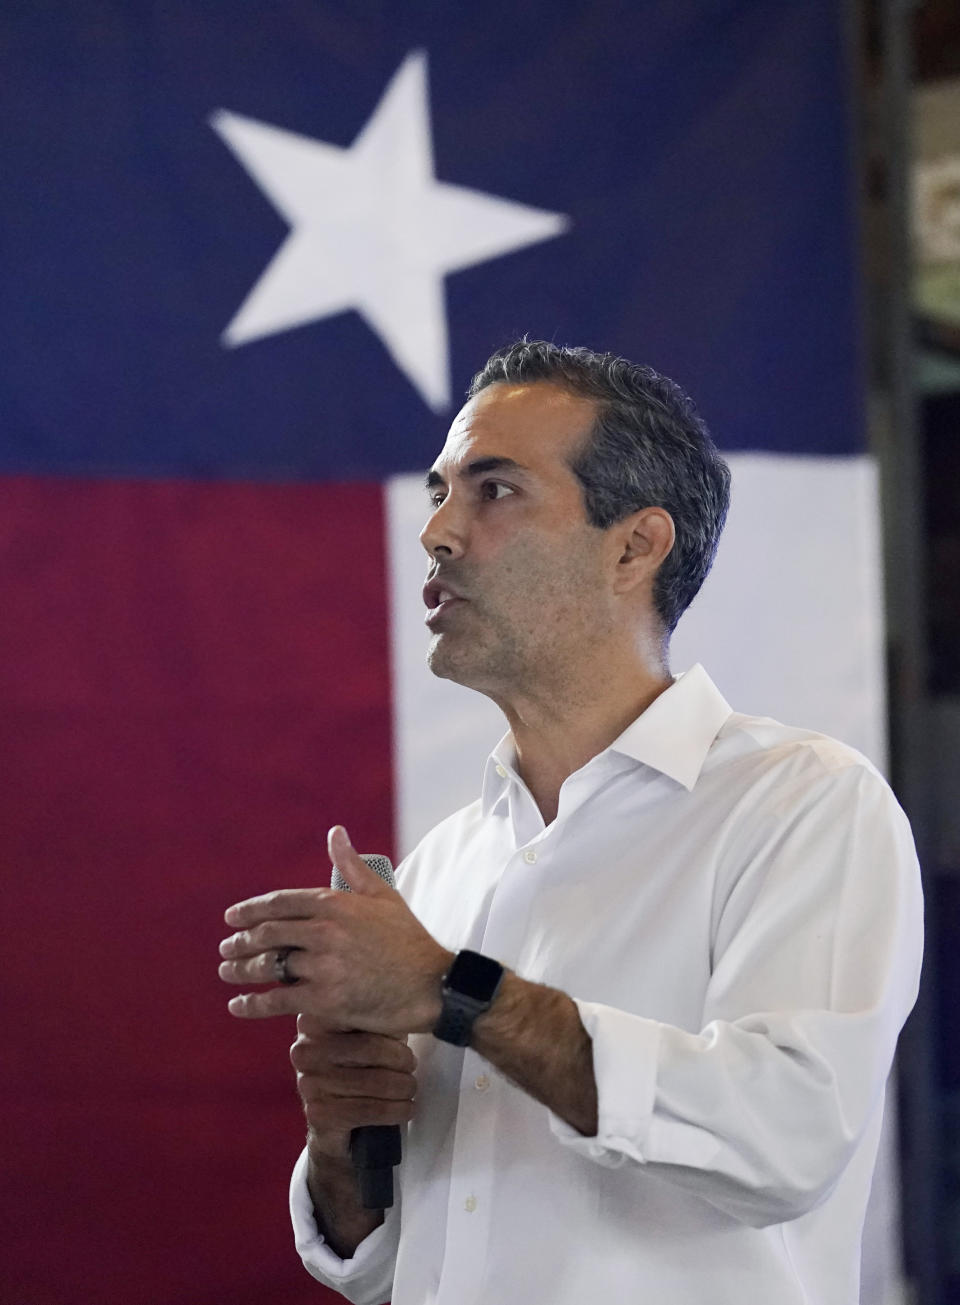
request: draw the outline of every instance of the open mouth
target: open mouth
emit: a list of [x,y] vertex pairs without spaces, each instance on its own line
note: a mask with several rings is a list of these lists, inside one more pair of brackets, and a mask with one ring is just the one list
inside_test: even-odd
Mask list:
[[441,590],[436,597],[437,601],[429,605],[429,609],[424,618],[427,625],[432,626],[454,607],[465,602],[465,600],[447,591]]
[[466,601],[446,579],[435,576],[423,585],[422,595],[424,603],[429,610],[426,619],[428,623],[434,615],[442,613],[458,602]]

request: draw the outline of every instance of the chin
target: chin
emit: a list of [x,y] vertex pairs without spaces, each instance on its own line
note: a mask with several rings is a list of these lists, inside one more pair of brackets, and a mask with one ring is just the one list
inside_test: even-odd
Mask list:
[[428,648],[426,657],[428,668],[436,677],[448,679],[469,688],[474,688],[481,669],[475,656],[471,657],[467,649],[458,649],[451,645],[449,637],[439,633],[434,635]]
[[450,641],[450,635],[434,634],[427,653],[427,666],[436,677],[447,679],[461,686],[482,694],[501,706],[506,694],[507,686],[515,684],[523,678],[518,675],[518,663],[515,658],[506,656],[503,648],[485,648],[470,639],[458,646]]
[[456,658],[441,634],[435,634],[432,638],[426,654],[427,665],[431,672],[439,678],[460,679],[456,673]]

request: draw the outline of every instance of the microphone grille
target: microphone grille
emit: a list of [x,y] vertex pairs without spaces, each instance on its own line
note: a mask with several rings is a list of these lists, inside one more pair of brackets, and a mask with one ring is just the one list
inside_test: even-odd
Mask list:
[[[395,878],[392,863],[388,857],[378,854],[361,854],[361,858],[370,868],[373,872],[391,887],[395,887]],[[331,887],[338,891],[350,891],[349,886],[335,865],[332,870],[331,881]]]

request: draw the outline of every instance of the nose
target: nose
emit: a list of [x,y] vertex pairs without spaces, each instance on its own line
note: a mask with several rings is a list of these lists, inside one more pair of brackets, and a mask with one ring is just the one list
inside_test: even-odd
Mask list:
[[452,494],[447,494],[442,503],[434,509],[430,517],[420,533],[420,542],[431,557],[459,559],[465,554],[467,542],[467,521],[465,515],[452,501]]

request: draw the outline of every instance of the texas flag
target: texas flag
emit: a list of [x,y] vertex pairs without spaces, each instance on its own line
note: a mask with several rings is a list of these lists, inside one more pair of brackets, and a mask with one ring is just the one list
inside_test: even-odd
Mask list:
[[[669,374],[691,393],[734,470],[733,508],[714,572],[674,638],[673,671],[701,660],[734,707],[825,730],[884,760],[877,508],[874,466],[865,452],[857,338],[855,227],[843,10],[831,0],[548,0],[383,4],[368,0],[104,0],[72,6],[8,0],[0,14],[3,292],[0,296],[0,864],[3,868],[4,1262],[0,1295],[17,1305],[210,1305],[331,1300],[296,1261],[285,1210],[287,1175],[304,1139],[283,1020],[250,1026],[230,1019],[215,967],[225,905],[257,891],[330,882],[322,834],[342,821],[360,848],[400,858],[435,820],[477,794],[482,759],[503,728],[487,700],[431,678],[423,663],[424,479],[471,375],[495,348],[523,334],[625,354]],[[863,1300],[879,1302],[896,1277],[892,1186],[878,1183]]]

